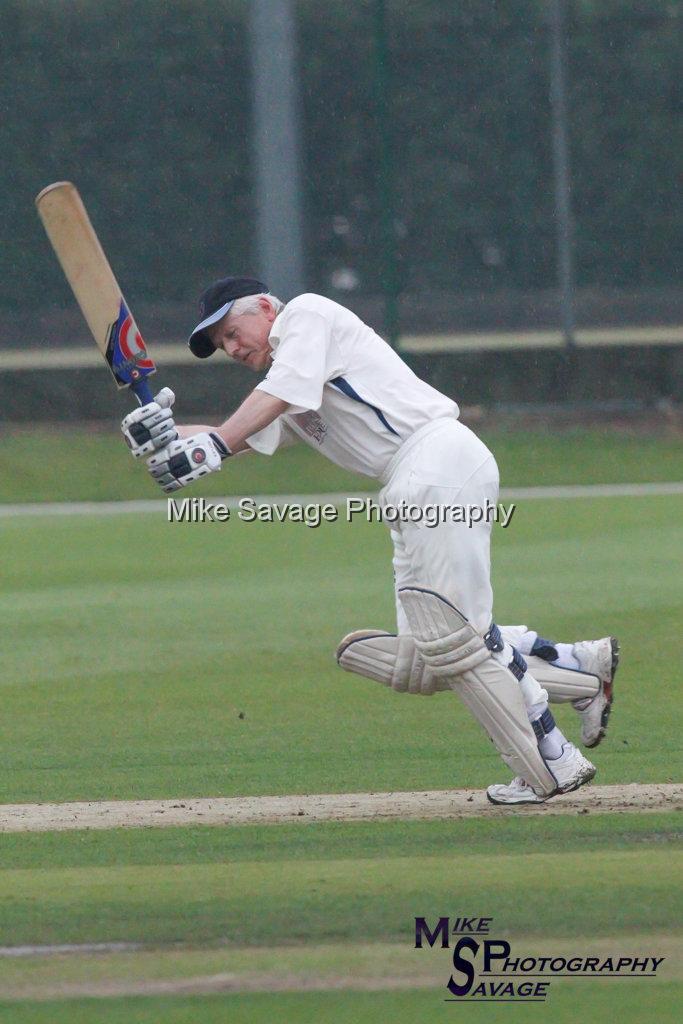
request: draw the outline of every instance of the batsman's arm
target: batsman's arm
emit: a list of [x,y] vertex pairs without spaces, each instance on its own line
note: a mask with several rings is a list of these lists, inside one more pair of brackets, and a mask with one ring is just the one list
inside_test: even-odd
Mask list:
[[261,390],[254,389],[235,412],[218,427],[203,425],[183,425],[177,427],[179,438],[186,438],[202,432],[218,434],[233,454],[250,450],[246,439],[264,428],[288,410],[290,404]]
[[246,439],[262,430],[289,408],[289,403],[260,391],[253,391],[233,415],[217,428],[206,425],[187,425],[175,428],[179,437],[147,461],[148,471],[165,493],[171,493],[194,482],[207,474],[220,469],[223,461],[230,456],[249,449]]

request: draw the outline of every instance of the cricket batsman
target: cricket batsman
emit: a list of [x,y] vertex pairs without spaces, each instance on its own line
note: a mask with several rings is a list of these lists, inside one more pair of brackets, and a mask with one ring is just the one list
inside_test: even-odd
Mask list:
[[[495,458],[479,438],[459,420],[458,405],[417,377],[390,346],[348,309],[318,294],[303,294],[284,304],[255,278],[226,277],[210,285],[200,297],[200,319],[188,342],[193,355],[205,359],[220,351],[264,376],[236,411],[220,425],[175,425],[172,414],[173,394],[168,389],[124,419],[121,429],[135,457],[148,456],[148,471],[167,494],[215,471],[230,457],[248,450],[271,456],[279,447],[302,441],[341,467],[379,480],[381,504],[485,506],[498,500],[499,476]],[[490,579],[490,521],[485,517],[472,524],[447,519],[430,528],[416,520],[391,522],[398,629],[395,634],[376,629],[361,629],[341,639],[336,655],[341,667],[402,691],[428,695],[446,689],[456,692],[488,735],[514,776],[509,784],[489,786],[488,799],[499,804],[536,803],[576,789],[594,778],[596,767],[560,732],[547,701],[571,701],[581,717],[582,742],[595,747],[606,733],[619,647],[613,638],[569,644],[553,643],[524,626],[500,627],[493,621],[493,597]]]

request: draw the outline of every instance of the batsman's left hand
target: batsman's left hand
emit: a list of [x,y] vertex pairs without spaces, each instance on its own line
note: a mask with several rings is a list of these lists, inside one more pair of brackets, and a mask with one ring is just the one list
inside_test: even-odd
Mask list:
[[148,471],[165,493],[169,493],[188,485],[203,476],[220,469],[223,460],[232,453],[216,433],[200,433],[188,438],[172,441],[163,451],[159,452],[147,460]]
[[155,397],[154,401],[142,406],[126,416],[122,421],[121,428],[125,439],[134,457],[138,459],[153,452],[164,448],[178,436],[172,413],[172,406],[175,400],[175,393],[169,388],[163,388]]

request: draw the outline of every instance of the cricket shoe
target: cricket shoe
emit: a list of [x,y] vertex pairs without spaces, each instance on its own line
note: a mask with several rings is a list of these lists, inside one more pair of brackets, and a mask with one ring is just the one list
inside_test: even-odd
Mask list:
[[613,701],[614,678],[619,662],[619,644],[616,637],[607,637],[594,641],[584,641],[574,644],[572,651],[579,663],[581,671],[597,676],[600,681],[600,690],[594,698],[585,698],[572,702],[581,719],[581,741],[588,748],[596,747],[605,735]]
[[552,796],[573,791],[593,779],[597,770],[570,741],[563,745],[561,757],[551,760],[547,760],[546,764],[558,783],[556,792],[545,797],[539,796],[522,777],[515,777],[509,785],[498,784],[487,787],[487,797],[490,803],[512,805],[516,804],[543,803]]
[[495,784],[488,787],[486,793],[488,799],[491,803],[511,805],[516,804],[537,804],[544,803],[547,798],[537,795],[531,786],[521,777],[517,776],[508,785],[502,784]]

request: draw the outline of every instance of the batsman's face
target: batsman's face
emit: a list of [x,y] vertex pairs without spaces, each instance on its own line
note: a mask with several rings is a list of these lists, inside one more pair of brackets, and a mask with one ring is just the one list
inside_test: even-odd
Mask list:
[[215,325],[210,335],[216,349],[222,349],[230,357],[257,372],[267,369],[272,361],[272,350],[268,341],[271,328],[276,315],[269,303],[265,300],[257,313],[247,313],[234,317],[229,314]]

